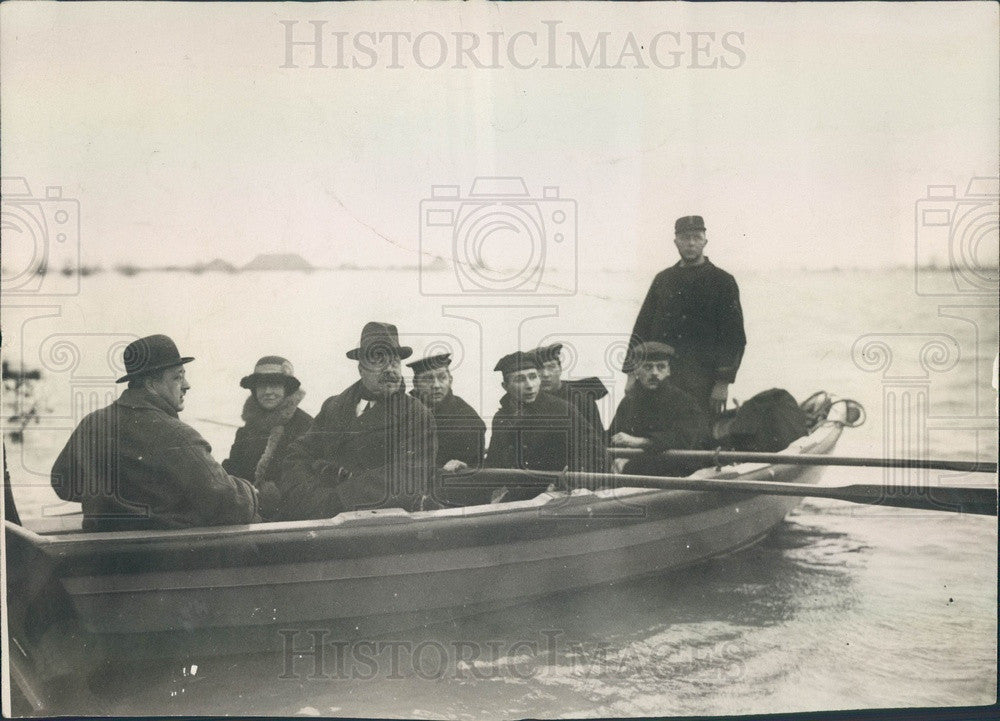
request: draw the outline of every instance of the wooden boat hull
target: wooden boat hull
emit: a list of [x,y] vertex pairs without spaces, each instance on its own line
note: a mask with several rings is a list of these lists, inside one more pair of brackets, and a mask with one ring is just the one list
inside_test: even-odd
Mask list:
[[[799,498],[732,493],[621,489],[542,495],[530,501],[409,514],[394,509],[343,514],[328,520],[184,530],[105,533],[37,533],[13,524],[6,524],[12,652],[34,670],[71,669],[95,656],[223,654],[281,648],[296,630],[309,629],[329,641],[357,638],[454,619],[530,599],[672,570],[740,550],[762,539],[799,503]],[[727,477],[816,483],[823,468],[746,464],[727,470]],[[841,425],[830,422],[796,443],[787,452],[830,453],[840,436]],[[717,473],[707,469],[696,475],[711,477]]]

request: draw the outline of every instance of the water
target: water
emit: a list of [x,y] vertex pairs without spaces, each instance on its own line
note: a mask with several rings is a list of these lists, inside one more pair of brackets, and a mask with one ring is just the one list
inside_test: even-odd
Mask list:
[[[202,713],[465,718],[737,714],[873,707],[985,704],[995,702],[997,638],[997,519],[806,500],[766,542],[744,553],[680,573],[528,604],[441,627],[376,640],[381,647],[344,649],[342,669],[328,656],[325,678],[310,678],[312,659],[281,655],[188,659],[138,671],[131,680],[117,680],[96,708],[105,713],[156,714]],[[502,392],[491,366],[502,352],[558,339],[568,343],[576,358],[570,376],[600,375],[613,390],[603,411],[610,415],[624,379],[611,371],[651,274],[594,273],[585,277],[581,294],[564,299],[516,299],[539,308],[495,310],[452,308],[418,294],[412,272],[94,276],[84,279],[83,292],[51,310],[4,308],[6,357],[44,368],[47,413],[21,446],[7,447],[17,499],[26,524],[61,507],[47,484],[47,470],[80,413],[104,403],[118,371],[108,365],[108,349],[129,333],[167,332],[197,361],[188,366],[192,387],[183,416],[210,440],[219,460],[226,455],[233,431],[245,393],[237,384],[261,354],[289,356],[308,394],[302,406],[310,412],[357,377],[353,363],[344,358],[366,319],[391,320],[419,353],[444,340],[456,352],[456,391],[490,417]],[[866,425],[845,432],[837,451],[847,454],[898,455],[922,451],[937,457],[996,459],[996,426],[990,376],[997,340],[996,309],[916,296],[907,271],[778,272],[739,276],[750,344],[733,395],[742,399],[771,386],[785,387],[800,399],[819,389],[858,399],[869,411]],[[990,482],[985,476],[934,473],[885,476],[879,469],[828,469],[825,482]],[[457,297],[453,307],[486,303]]]

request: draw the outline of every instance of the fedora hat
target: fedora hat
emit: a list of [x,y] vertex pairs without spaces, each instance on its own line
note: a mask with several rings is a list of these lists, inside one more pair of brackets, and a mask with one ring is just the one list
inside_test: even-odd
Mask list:
[[259,383],[265,381],[279,381],[284,384],[287,392],[292,392],[298,389],[302,383],[295,377],[292,364],[285,358],[278,356],[265,356],[257,361],[252,374],[242,378],[240,382],[241,387],[252,390]]
[[181,357],[174,341],[166,335],[158,334],[138,339],[128,344],[124,352],[124,362],[126,374],[115,382],[122,383],[153,372],[175,366],[185,364],[193,360],[193,357]]
[[388,355],[392,355],[402,359],[408,358],[413,352],[412,348],[399,345],[398,331],[396,326],[392,324],[372,321],[364,325],[358,347],[348,351],[345,356],[352,360],[378,361]]

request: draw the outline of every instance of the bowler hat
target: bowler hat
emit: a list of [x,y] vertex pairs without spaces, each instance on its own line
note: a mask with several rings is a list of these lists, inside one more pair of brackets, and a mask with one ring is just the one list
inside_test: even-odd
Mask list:
[[536,348],[533,352],[538,359],[539,363],[543,364],[548,361],[560,361],[560,354],[563,347],[562,342]]
[[685,216],[678,218],[675,222],[675,233],[679,233],[697,231],[705,231],[706,229],[703,218],[697,215]]
[[259,383],[270,380],[282,382],[289,393],[298,389],[302,383],[295,377],[292,364],[285,358],[278,356],[266,356],[261,358],[256,362],[253,373],[242,378],[240,382],[241,387],[252,390]]
[[399,345],[398,331],[396,326],[391,324],[373,321],[365,324],[362,330],[359,346],[346,353],[347,358],[354,360],[379,361],[390,355],[405,359],[412,355],[412,348]]
[[413,371],[415,375],[425,372],[447,367],[451,364],[451,353],[446,353],[426,357],[416,361],[407,364]]
[[539,369],[540,365],[537,355],[533,352],[516,351],[516,352],[503,356],[496,364],[494,371],[498,371],[504,374],[527,369]]
[[124,352],[124,363],[127,373],[116,381],[116,383],[125,382],[156,371],[188,363],[195,359],[191,357],[181,357],[174,341],[166,335],[157,334],[138,339],[128,344]]

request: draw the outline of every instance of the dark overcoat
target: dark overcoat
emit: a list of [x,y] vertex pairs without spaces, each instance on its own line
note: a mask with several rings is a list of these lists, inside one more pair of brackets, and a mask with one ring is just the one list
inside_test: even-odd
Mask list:
[[259,488],[266,482],[276,482],[280,474],[282,464],[292,442],[307,431],[313,420],[309,414],[296,406],[304,394],[299,390],[288,396],[281,406],[271,411],[264,410],[252,395],[246,400],[242,415],[245,425],[238,429],[227,459],[222,462],[223,467],[231,474],[250,480]]
[[449,461],[458,460],[473,468],[481,466],[485,449],[486,425],[475,410],[461,398],[450,392],[441,402],[430,408],[436,424],[438,448],[435,465],[439,468]]
[[427,408],[402,388],[387,398],[376,402],[359,417],[355,410],[362,397],[362,386],[359,380],[340,394],[327,399],[308,430],[290,445],[278,484],[282,497],[278,517],[287,520],[329,518],[343,511],[382,507],[401,507],[407,510],[418,510],[432,485],[437,447],[435,421]]
[[617,410],[609,431],[612,437],[619,432],[651,440],[651,444],[646,453],[629,461],[622,470],[626,473],[662,475],[685,475],[694,471],[702,464],[697,462],[670,460],[656,456],[661,451],[675,449],[701,449],[706,447],[710,432],[708,418],[700,404],[688,394],[665,381],[656,390],[649,390],[638,384],[623,398]]
[[602,421],[597,401],[607,395],[607,389],[601,381],[595,377],[562,381],[559,390],[546,392],[570,404],[591,426],[595,432],[604,440],[605,434],[605,428]]
[[179,420],[177,412],[161,398],[144,389],[126,389],[118,400],[107,407],[88,414],[76,428],[52,467],[51,483],[60,499],[82,503],[85,531],[165,529],[247,523],[258,519],[257,491],[247,480],[229,475],[211,455],[211,447],[196,430]]
[[591,425],[569,403],[543,392],[538,394],[534,402],[524,405],[516,403],[506,394],[501,400],[501,407],[493,417],[491,437],[485,465],[495,468],[515,468],[548,471],[560,471],[567,468],[571,471],[604,471],[606,456],[603,439],[596,434]]
[[[678,263],[662,271],[654,278],[635,322],[630,343],[632,349],[641,342],[656,341],[673,346],[678,355],[671,363],[675,384],[692,394],[700,402],[705,402],[715,382],[733,383],[741,362],[746,341],[738,286],[733,276],[713,264],[706,258],[702,264],[687,267]],[[629,371],[633,357],[630,353],[624,370]]]

